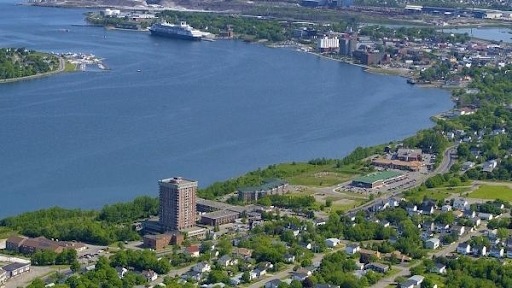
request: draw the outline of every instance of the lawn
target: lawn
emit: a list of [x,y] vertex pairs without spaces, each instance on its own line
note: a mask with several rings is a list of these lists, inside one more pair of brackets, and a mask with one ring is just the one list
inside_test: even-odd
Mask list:
[[[437,201],[439,200],[443,200],[450,197],[452,193],[456,193],[452,191],[454,190],[444,190],[446,189],[438,190],[427,190],[411,192],[407,195],[404,197],[409,201],[416,202],[420,202],[426,197],[430,199],[433,199]],[[448,192],[445,191],[450,191]]]
[[476,190],[468,195],[469,198],[488,199],[500,199],[506,201],[512,201],[512,189],[509,188],[505,186],[482,185]]
[[280,164],[275,168],[283,172],[284,176],[293,175],[285,178],[290,184],[295,185],[318,187],[329,187],[348,181],[355,176],[360,175],[357,171],[347,168],[336,168],[335,164],[317,165],[313,165],[306,163],[287,163],[283,164]]

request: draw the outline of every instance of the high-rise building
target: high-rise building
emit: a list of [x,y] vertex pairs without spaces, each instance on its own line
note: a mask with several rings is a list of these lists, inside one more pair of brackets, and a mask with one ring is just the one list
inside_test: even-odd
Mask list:
[[160,223],[165,231],[178,231],[195,226],[196,214],[196,193],[198,185],[198,181],[189,180],[178,177],[159,180],[159,193],[160,207],[159,209]]

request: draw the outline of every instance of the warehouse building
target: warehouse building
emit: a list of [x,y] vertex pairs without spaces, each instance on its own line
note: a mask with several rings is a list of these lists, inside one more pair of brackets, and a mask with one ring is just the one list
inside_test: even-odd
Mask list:
[[387,183],[399,181],[405,178],[406,176],[399,172],[393,171],[380,171],[356,178],[352,181],[352,185],[354,186],[366,188],[375,188],[380,187]]

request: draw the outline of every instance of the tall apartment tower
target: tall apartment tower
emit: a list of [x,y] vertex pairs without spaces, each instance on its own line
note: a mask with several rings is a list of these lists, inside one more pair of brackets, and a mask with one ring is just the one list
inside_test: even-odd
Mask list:
[[178,177],[159,180],[159,195],[160,205],[159,209],[160,223],[165,231],[178,231],[195,226],[196,212],[196,193],[198,185],[198,181],[189,180]]

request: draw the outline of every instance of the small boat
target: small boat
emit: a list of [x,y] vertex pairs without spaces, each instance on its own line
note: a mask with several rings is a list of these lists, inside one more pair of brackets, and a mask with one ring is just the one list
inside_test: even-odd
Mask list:
[[138,69],[137,72],[141,72],[141,69]]
[[407,79],[407,83],[413,85],[417,83],[414,79],[409,79],[411,78]]

